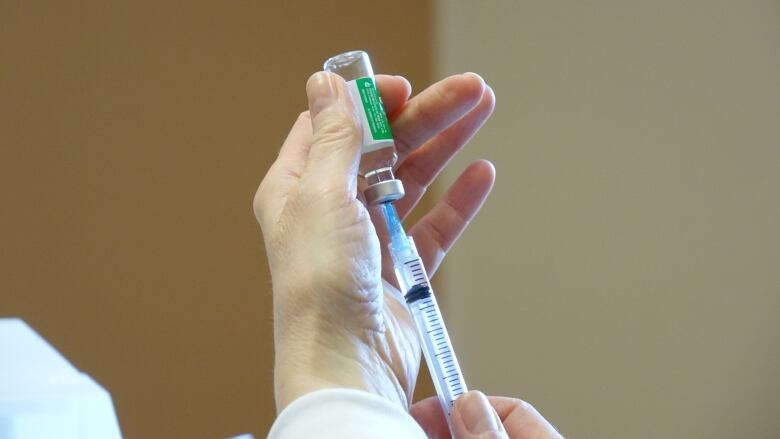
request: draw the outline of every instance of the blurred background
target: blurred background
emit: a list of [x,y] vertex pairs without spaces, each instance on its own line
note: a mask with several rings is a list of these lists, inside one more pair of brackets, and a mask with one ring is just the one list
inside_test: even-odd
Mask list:
[[[223,437],[247,431],[263,437],[274,419],[270,285],[261,238],[249,205],[255,190],[297,114],[305,107],[304,80],[330,55],[359,47],[371,53],[376,71],[407,76],[417,92],[444,75],[476,70],[494,87],[498,101],[495,115],[429,194],[422,207],[428,207],[470,161],[482,157],[496,162],[498,179],[493,196],[450,255],[436,279],[446,318],[470,388],[527,399],[570,437],[771,438],[780,432],[780,326],[775,315],[780,305],[780,5],[777,1],[637,2],[473,2],[465,0],[396,1],[382,4],[340,0],[328,2],[83,2],[79,3],[0,1],[0,316],[21,316],[74,363],[111,391],[125,437]],[[426,375],[421,376],[417,397],[433,394]]]

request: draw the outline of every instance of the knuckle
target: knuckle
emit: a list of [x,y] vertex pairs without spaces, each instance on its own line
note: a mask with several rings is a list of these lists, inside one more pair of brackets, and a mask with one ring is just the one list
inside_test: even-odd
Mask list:
[[264,198],[263,186],[261,182],[261,185],[255,193],[252,202],[252,206],[253,212],[257,220],[260,221],[263,208]]
[[429,102],[420,102],[417,108],[417,116],[425,123],[432,125],[438,125],[438,121],[440,113],[437,109],[439,108],[446,107],[452,99],[451,97],[452,93],[450,90],[444,87],[432,89],[432,96]]
[[519,410],[525,413],[532,413],[537,412],[533,405],[526,401],[518,398],[512,398],[512,404]]
[[252,206],[253,212],[258,222],[262,223],[264,211],[267,209],[270,202],[269,198],[273,196],[274,187],[272,179],[267,175],[260,183],[252,199]]
[[315,134],[314,144],[325,144],[337,146],[338,145],[355,145],[359,140],[359,131],[355,123],[346,118],[338,117],[340,118],[332,118],[322,123]]
[[438,247],[439,250],[446,252],[449,248],[446,235],[440,227],[434,223],[429,221],[422,223],[428,233],[428,237],[434,245]]

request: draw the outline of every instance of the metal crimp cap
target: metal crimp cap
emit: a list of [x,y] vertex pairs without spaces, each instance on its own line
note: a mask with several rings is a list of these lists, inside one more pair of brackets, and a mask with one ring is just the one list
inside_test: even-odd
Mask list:
[[397,200],[403,197],[405,193],[402,182],[397,179],[391,179],[378,182],[367,187],[364,192],[365,200],[368,205],[374,205]]

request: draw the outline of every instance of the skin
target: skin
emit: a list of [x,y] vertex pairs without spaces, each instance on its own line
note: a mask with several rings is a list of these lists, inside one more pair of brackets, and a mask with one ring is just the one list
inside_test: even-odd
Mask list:
[[[253,205],[265,242],[273,284],[275,358],[275,392],[278,411],[301,395],[323,388],[353,388],[375,393],[409,411],[431,437],[450,437],[438,402],[430,399],[410,405],[422,354],[413,323],[395,283],[391,265],[381,249],[386,247],[384,224],[376,208],[367,208],[362,200],[363,180],[357,176],[360,153],[361,129],[343,79],[321,71],[310,78],[306,86],[309,110],[300,114],[256,194]],[[409,213],[447,163],[481,127],[494,110],[495,98],[493,91],[477,74],[468,73],[443,79],[410,99],[411,86],[403,77],[379,75],[376,80],[392,127],[399,157],[394,174],[403,181],[407,196],[395,204],[402,219]],[[492,163],[482,160],[469,165],[432,209],[408,230],[430,274],[434,274],[445,255],[481,207],[493,185],[496,175]],[[522,401],[506,398],[486,399],[480,392],[470,392],[459,399],[453,413],[453,433],[458,437],[559,437],[553,428],[531,407]]]

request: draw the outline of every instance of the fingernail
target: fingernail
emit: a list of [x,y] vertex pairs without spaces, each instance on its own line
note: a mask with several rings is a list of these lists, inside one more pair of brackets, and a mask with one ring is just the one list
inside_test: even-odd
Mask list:
[[459,399],[457,403],[459,411],[465,426],[470,433],[477,435],[492,431],[501,431],[501,427],[498,422],[498,418],[493,408],[484,394],[479,391],[470,391]]
[[306,85],[309,107],[312,117],[316,116],[320,112],[325,108],[333,104],[337,98],[337,94],[333,84],[331,75],[325,72],[318,72],[310,77]]

